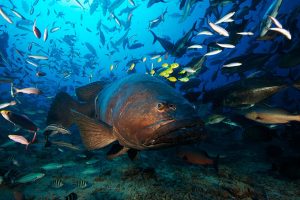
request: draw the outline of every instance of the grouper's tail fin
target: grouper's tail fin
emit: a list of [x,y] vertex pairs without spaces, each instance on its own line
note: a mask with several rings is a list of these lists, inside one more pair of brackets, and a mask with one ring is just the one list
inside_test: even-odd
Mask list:
[[80,103],[73,99],[71,96],[64,92],[59,92],[56,96],[53,101],[49,110],[47,118],[47,124],[57,124],[61,125],[66,128],[70,127],[73,122],[74,122],[71,113],[71,109],[75,110],[85,115],[89,116],[93,116],[94,112],[94,104],[93,102],[87,103]]

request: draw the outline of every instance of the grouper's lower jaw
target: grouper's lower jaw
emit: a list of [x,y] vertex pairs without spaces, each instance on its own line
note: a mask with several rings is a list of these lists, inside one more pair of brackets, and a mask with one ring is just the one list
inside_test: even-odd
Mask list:
[[167,130],[168,128],[167,126],[164,131],[156,136],[156,137],[152,138],[145,142],[143,146],[149,149],[152,148],[158,148],[171,146],[181,144],[194,143],[203,139],[206,137],[206,133],[203,125],[198,123],[189,123],[191,124],[187,124],[184,126],[178,126],[174,125],[168,126],[172,129]]

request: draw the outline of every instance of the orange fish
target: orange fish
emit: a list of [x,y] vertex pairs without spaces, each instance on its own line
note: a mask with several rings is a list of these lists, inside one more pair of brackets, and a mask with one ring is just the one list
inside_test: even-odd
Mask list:
[[15,94],[20,93],[26,94],[30,94],[39,95],[44,93],[40,90],[36,88],[22,88],[24,89],[12,88],[15,90]]
[[177,153],[177,156],[181,158],[187,162],[192,164],[204,166],[213,166],[218,172],[218,163],[219,155],[214,159],[210,157],[209,156],[205,151],[197,151],[186,150],[182,150]]
[[26,151],[29,145],[30,144],[34,142],[36,138],[36,133],[35,131],[33,138],[31,142],[30,142],[24,137],[20,135],[8,135],[9,138],[14,141],[21,144],[26,145]]

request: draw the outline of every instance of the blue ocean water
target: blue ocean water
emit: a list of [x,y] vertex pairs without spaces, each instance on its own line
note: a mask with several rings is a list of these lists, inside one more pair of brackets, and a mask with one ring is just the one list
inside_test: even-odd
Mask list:
[[[25,199],[17,196],[23,194],[26,199],[64,199],[71,193],[71,199],[110,199],[299,199],[299,152],[299,80],[300,50],[299,27],[300,2],[275,0],[269,1],[243,0],[236,1],[208,0],[167,0],[161,1],[147,0],[20,0],[4,0],[0,5],[0,110],[8,110],[16,114],[25,115],[39,127],[36,141],[26,149],[20,142],[15,143],[7,137],[13,134],[21,135],[31,139],[32,135],[16,122],[1,117],[0,123],[1,163],[1,199]],[[76,98],[75,89],[100,80],[112,83],[134,74],[146,74],[163,81],[161,87],[171,86],[193,104],[204,124],[208,135],[206,140],[185,146],[189,151],[174,147],[149,151],[140,151],[137,161],[132,161],[124,155],[109,162],[106,158],[107,146],[104,150],[86,151],[76,127],[71,127],[72,134],[54,136],[66,143],[45,147],[44,130],[49,121],[48,112],[58,92],[65,92]],[[30,173],[43,174],[40,178],[23,183],[16,181]],[[15,89],[38,88],[43,93],[36,95],[34,90],[19,92]],[[42,167],[50,163],[54,169],[48,170]],[[286,191],[281,191],[282,184],[287,185]],[[4,105],[14,100],[17,105]],[[263,28],[268,31],[262,35]],[[215,171],[216,161],[219,169]],[[217,23],[222,18],[225,22]]]

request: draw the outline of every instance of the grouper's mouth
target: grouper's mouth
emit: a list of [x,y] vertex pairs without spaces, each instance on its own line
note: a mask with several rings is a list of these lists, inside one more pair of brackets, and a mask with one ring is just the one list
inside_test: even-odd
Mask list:
[[155,136],[147,140],[144,144],[145,147],[150,148],[155,148],[180,144],[192,143],[200,140],[204,138],[205,138],[206,134],[204,128],[203,122],[199,120],[184,120],[180,121],[174,121],[165,125],[161,127],[155,131]]

